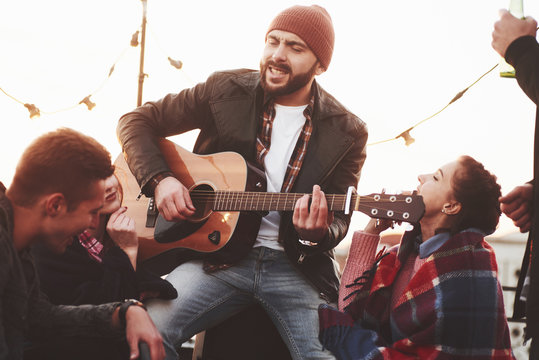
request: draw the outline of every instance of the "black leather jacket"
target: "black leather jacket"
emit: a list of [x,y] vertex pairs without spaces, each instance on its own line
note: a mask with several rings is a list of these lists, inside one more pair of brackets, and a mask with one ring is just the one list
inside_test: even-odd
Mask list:
[[[262,112],[264,94],[259,84],[260,74],[256,71],[245,69],[213,73],[206,82],[176,94],[170,94],[155,102],[149,102],[122,117],[119,122],[117,130],[129,166],[144,191],[149,180],[155,175],[169,169],[158,148],[157,139],[186,132],[195,129],[201,129],[194,148],[194,153],[205,154],[226,151],[238,152],[248,161],[255,163],[257,130]],[[315,101],[313,116],[313,130],[301,171],[291,192],[310,193],[314,184],[319,184],[326,194],[346,194],[348,187],[357,185],[366,154],[367,126],[315,82],[313,86]],[[333,248],[346,236],[351,216],[336,212],[326,238],[316,246],[306,246],[299,243],[297,234],[292,223],[292,212],[282,213],[280,232],[280,238],[289,257],[320,292],[322,298],[328,301],[336,301],[339,281],[336,264],[333,257]]]

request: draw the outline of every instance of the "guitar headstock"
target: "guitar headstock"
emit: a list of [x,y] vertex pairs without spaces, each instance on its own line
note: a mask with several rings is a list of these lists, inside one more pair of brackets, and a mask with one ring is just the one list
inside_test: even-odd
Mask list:
[[411,194],[397,194],[375,193],[360,197],[356,210],[360,211],[373,218],[384,219],[414,223],[418,222],[424,214],[425,210],[425,206],[421,195],[415,191]]

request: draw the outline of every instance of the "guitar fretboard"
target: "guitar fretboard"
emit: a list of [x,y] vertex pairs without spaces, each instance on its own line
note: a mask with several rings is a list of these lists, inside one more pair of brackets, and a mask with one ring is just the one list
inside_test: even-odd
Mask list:
[[[299,199],[305,195],[300,193],[269,193],[247,192],[217,191],[209,201],[212,201],[212,208],[216,211],[293,211],[296,203]],[[326,195],[327,204],[330,211],[344,211],[346,203],[346,195]],[[356,201],[357,195],[353,195],[352,203]]]
[[[204,208],[216,211],[293,211],[298,200],[306,194],[299,193],[275,193],[232,191],[211,191],[198,189],[190,193],[192,199],[195,204],[202,204]],[[424,211],[424,206],[419,197],[408,195],[374,194],[363,196],[352,193],[348,211],[360,211],[372,217],[389,219],[397,221],[418,221]],[[347,196],[340,194],[325,194],[329,211],[345,211],[347,204]],[[311,193],[306,195],[312,197]]]

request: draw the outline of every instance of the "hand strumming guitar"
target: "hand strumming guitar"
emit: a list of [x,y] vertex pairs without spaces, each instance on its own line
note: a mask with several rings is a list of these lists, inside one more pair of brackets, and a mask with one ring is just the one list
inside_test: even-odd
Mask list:
[[160,181],[154,191],[156,207],[167,221],[180,220],[184,220],[193,215],[195,211],[195,207],[194,207],[187,188],[177,179],[171,176],[169,176]]
[[311,204],[309,210],[309,200],[310,196],[306,194],[296,202],[293,215],[293,223],[300,239],[312,242],[317,243],[324,238],[328,231],[329,227],[333,221],[333,213],[328,210],[327,202],[324,192],[321,190],[319,185],[314,185],[313,190]]

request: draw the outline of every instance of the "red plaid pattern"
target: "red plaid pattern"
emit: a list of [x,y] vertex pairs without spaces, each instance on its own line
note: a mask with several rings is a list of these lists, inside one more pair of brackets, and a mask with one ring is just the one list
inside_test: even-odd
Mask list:
[[101,263],[102,261],[101,255],[103,248],[103,244],[95,238],[86,230],[82,233],[78,235],[78,240],[82,246],[86,249],[90,257],[97,261]]
[[[313,95],[304,111],[304,115],[306,120],[289,161],[281,189],[281,192],[289,192],[293,185],[299,173],[305,156],[309,140],[313,130],[312,119],[312,113],[314,106],[314,97]],[[275,117],[274,101],[269,101],[264,111],[262,119],[262,125],[257,137],[257,161],[264,168],[264,159],[270,149],[271,143],[271,137],[273,121]]]

